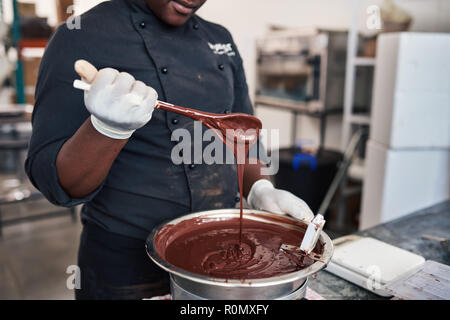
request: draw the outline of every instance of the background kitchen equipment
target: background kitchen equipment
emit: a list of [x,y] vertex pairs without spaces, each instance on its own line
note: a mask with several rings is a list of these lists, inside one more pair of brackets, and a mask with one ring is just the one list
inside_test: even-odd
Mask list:
[[[343,105],[348,32],[342,31],[324,30],[313,28],[301,28],[272,31],[265,37],[257,41],[257,86],[255,102],[264,104],[268,102],[273,105],[275,101],[293,104],[297,106],[301,105],[305,111],[318,112],[337,110],[342,110]],[[357,78],[355,92],[355,110],[367,112],[370,105],[373,74],[372,68],[362,68],[356,73]],[[358,52],[362,55],[364,51],[364,40],[360,37]]]
[[343,158],[342,154],[336,151],[321,149],[311,152],[301,148],[295,147],[291,148],[286,148],[279,150],[279,170],[275,177],[275,183],[278,188],[287,190],[302,198],[309,206],[313,212],[317,212],[338,169],[338,164]]
[[[255,105],[287,110],[292,113],[291,140],[291,147],[280,149],[280,169],[275,178],[277,187],[288,190],[305,200],[309,204],[313,211],[317,212],[338,169],[339,163],[343,158],[340,152],[325,148],[327,122],[328,116],[338,116],[343,113],[347,58],[348,36],[347,31],[312,28],[292,28],[271,31],[257,42],[257,85]],[[352,181],[351,188],[344,188],[344,181],[339,182],[339,191],[337,195],[337,201],[333,201],[333,216],[328,227],[339,233],[344,234],[357,228],[361,187],[361,181]],[[370,114],[374,68],[368,65],[355,69],[355,91],[352,112],[360,116]],[[319,120],[319,138],[312,151],[305,150],[304,146],[292,147],[298,144],[298,115],[313,117]],[[366,38],[359,36],[357,55],[362,58],[366,53]],[[356,152],[362,160],[365,153],[363,142]],[[313,162],[308,162],[305,158],[308,154]],[[344,226],[343,220],[352,220]],[[304,158],[298,162],[299,155]]]
[[[249,300],[268,299],[285,299],[290,296],[297,299],[302,297],[306,288],[306,284],[307,278],[325,268],[333,253],[333,245],[330,239],[323,231],[318,240],[324,245],[321,260],[304,269],[292,273],[265,279],[253,279],[245,281],[229,279],[219,279],[191,273],[172,265],[163,259],[157,254],[154,242],[154,238],[160,229],[167,225],[179,223],[183,221],[199,217],[217,220],[225,220],[239,217],[240,213],[239,209],[227,209],[223,210],[214,210],[190,214],[166,223],[154,229],[147,239],[146,244],[146,249],[149,256],[158,266],[170,273],[172,285],[172,295],[174,299],[181,299],[186,297],[217,300],[232,300],[245,299]],[[281,225],[287,228],[300,229],[290,224],[280,222],[272,217],[279,216],[267,212],[252,210],[244,210],[244,218],[254,220]],[[293,222],[298,221],[291,218],[287,218]]]

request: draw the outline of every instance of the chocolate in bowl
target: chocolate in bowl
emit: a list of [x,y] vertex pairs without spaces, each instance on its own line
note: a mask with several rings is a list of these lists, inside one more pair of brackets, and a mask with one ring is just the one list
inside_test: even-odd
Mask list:
[[[202,275],[227,279],[237,279],[246,280],[268,278],[290,273],[306,268],[316,262],[309,256],[305,256],[298,252],[286,252],[280,249],[282,244],[294,245],[299,246],[304,235],[305,229],[303,225],[278,217],[279,221],[287,222],[300,228],[290,228],[270,222],[260,221],[244,218],[242,222],[243,232],[241,239],[239,234],[240,218],[217,219],[200,217],[195,217],[176,224],[168,224],[158,232],[155,238],[156,250],[160,257],[175,266],[190,272]],[[319,257],[323,251],[323,245],[319,242],[314,251],[315,256]],[[253,213],[248,213],[247,217]]]
[[[270,277],[249,279],[249,278],[237,276],[233,278],[228,275],[223,277],[215,275],[188,271],[169,262],[166,258],[172,258],[164,251],[175,240],[184,234],[189,234],[182,228],[173,228],[172,225],[181,225],[186,220],[198,221],[190,226],[193,228],[200,228],[208,222],[225,222],[240,218],[240,209],[221,209],[194,213],[172,220],[153,229],[146,242],[146,251],[151,260],[161,268],[170,274],[172,299],[210,299],[231,300],[246,299],[250,300],[271,299],[284,299],[301,298],[306,291],[308,277],[325,268],[331,258],[333,251],[333,245],[331,239],[322,231],[319,238],[319,247],[315,249],[321,251],[319,259],[309,266],[299,270]],[[244,210],[244,220],[248,220],[274,224],[283,227],[283,231],[290,233],[290,230],[296,230],[302,235],[308,225],[292,218],[255,210]],[[295,244],[299,245],[302,236],[300,237]]]

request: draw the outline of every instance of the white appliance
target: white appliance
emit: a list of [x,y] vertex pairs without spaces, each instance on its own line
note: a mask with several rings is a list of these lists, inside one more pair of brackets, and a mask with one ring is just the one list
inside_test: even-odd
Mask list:
[[384,288],[398,279],[412,274],[419,270],[425,262],[425,259],[421,256],[399,248],[375,239],[362,237],[352,235],[342,237],[334,240],[333,243],[335,247],[333,256],[326,270],[363,288],[379,295],[388,297],[393,295]]

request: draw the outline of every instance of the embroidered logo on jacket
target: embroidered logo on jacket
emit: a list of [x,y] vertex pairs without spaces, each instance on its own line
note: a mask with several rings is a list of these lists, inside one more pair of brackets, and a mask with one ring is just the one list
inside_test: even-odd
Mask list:
[[208,42],[208,44],[213,53],[219,55],[223,55],[225,54],[229,56],[235,56],[235,53],[232,47],[232,44],[230,43],[223,44],[221,43],[211,44],[213,43]]

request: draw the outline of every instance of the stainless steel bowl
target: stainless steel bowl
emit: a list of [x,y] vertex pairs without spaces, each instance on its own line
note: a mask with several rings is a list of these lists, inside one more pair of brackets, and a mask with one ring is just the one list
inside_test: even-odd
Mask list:
[[[216,278],[192,273],[184,270],[171,264],[160,257],[156,251],[154,239],[159,230],[167,225],[174,225],[182,221],[200,217],[210,220],[226,220],[239,217],[240,213],[239,209],[220,209],[195,213],[184,216],[163,224],[155,228],[146,240],[146,249],[149,256],[159,267],[170,273],[172,281],[175,281],[177,286],[190,293],[203,299],[232,300],[244,299],[249,300],[279,299],[295,292],[304,285],[308,277],[316,273],[325,268],[332,256],[333,250],[333,245],[331,240],[322,230],[319,240],[323,245],[323,250],[321,261],[317,261],[307,268],[291,273],[274,277],[262,279],[237,280]],[[280,225],[287,228],[301,230],[299,226],[293,225],[287,222],[277,221],[276,218],[280,215],[254,210],[244,210],[244,218],[269,223]],[[286,218],[290,221],[298,223],[296,219]]]
[[[177,283],[173,276],[170,276],[170,283],[171,295],[173,300],[207,300],[207,298],[205,297],[198,296],[191,292],[186,290]],[[300,287],[291,293],[283,296],[277,297],[276,300],[300,300],[304,298],[306,294],[306,290],[308,281],[306,280]]]

